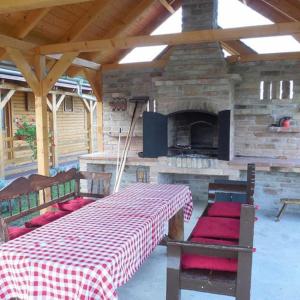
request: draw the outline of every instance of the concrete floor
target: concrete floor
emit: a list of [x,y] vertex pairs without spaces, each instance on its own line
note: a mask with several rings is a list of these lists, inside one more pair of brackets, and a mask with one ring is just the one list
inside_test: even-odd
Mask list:
[[[257,211],[258,220],[255,225],[255,246],[258,250],[254,255],[252,281],[252,300],[300,300],[300,214],[286,213],[280,222],[274,222],[274,217],[278,211],[267,212],[265,211]],[[152,254],[145,262],[140,269],[128,283],[122,287],[118,289],[119,296],[119,300],[165,300],[166,274],[166,248],[162,246],[158,246]],[[182,291],[182,300],[222,300],[233,299],[232,297],[220,296],[188,291]],[[185,224],[185,232],[187,236],[190,233],[202,208],[196,207],[190,222]]]

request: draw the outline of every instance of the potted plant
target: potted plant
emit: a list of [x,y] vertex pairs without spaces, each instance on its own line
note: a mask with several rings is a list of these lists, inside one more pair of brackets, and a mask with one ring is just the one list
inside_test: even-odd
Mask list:
[[14,135],[16,139],[26,141],[32,152],[32,158],[34,161],[37,157],[36,133],[36,127],[34,118],[32,117],[29,118],[25,116],[21,116],[21,117],[15,119],[15,121],[17,129]]

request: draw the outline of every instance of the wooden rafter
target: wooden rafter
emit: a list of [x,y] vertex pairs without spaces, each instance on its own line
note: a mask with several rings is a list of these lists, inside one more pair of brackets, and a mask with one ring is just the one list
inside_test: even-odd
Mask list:
[[221,42],[222,47],[228,52],[233,55],[243,55],[252,54],[256,54],[256,52],[252,49],[243,43],[243,42],[236,40],[237,41],[233,41]]
[[266,25],[253,26],[237,28],[204,30],[189,32],[185,32],[173,34],[168,34],[152,36],[140,36],[117,38],[102,40],[53,44],[38,47],[41,54],[61,53],[77,51],[80,52],[93,52],[118,49],[128,49],[140,46],[169,45],[174,45],[200,43],[206,42],[229,41],[245,38],[275,36],[284,35],[295,33],[300,33],[300,22],[288,22],[290,23],[285,23]]
[[280,53],[260,54],[256,54],[240,55],[236,55],[230,56],[226,58],[229,63],[242,62],[261,61],[271,61],[290,60],[300,60],[300,52],[290,52],[288,53]]
[[32,69],[28,62],[20,50],[12,48],[6,48],[6,50],[11,58],[12,60],[21,72],[31,88],[35,94],[40,92],[40,86],[37,78],[35,73]]
[[[137,21],[138,18],[154,4],[157,0],[144,0],[140,2],[133,8],[129,8],[128,13],[121,12],[123,16],[120,22],[116,23],[117,24],[108,30],[103,38],[114,38],[123,36],[133,23]],[[86,56],[89,60],[97,61],[98,57],[99,57],[99,53],[94,53],[92,54]],[[110,53],[107,53],[106,57],[110,57],[112,52],[108,52]],[[103,64],[107,62],[107,58],[103,60]]]
[[283,0],[277,1],[279,0],[261,0],[265,3],[283,15],[287,16],[286,17],[295,21],[299,21],[300,19],[300,11],[299,4],[298,2],[298,6],[291,3],[289,1]]
[[[292,17],[287,16],[287,15],[280,12],[280,11],[273,8],[265,2],[262,0],[249,0],[245,1],[239,0],[242,2],[267,18],[276,23],[281,23],[285,22],[294,21]],[[300,34],[293,34],[293,37],[300,42]]]
[[167,0],[159,0],[162,5],[172,14],[176,13],[175,12],[175,9],[173,8],[171,4],[169,4]]
[[98,0],[93,3],[89,9],[80,19],[76,21],[76,23],[72,25],[68,32],[65,34],[61,40],[61,42],[69,41],[73,41],[79,38],[80,36],[89,26],[91,24],[99,17],[105,8],[110,2],[111,4],[110,0]]
[[65,53],[55,64],[46,77],[43,81],[43,89],[47,94],[49,91],[60,77],[68,68],[72,63],[75,58],[77,57],[78,53],[79,52],[72,52],[68,53]]
[[98,100],[98,101],[102,101],[102,93],[100,85],[101,79],[100,73],[92,71],[93,70],[84,69],[84,73],[86,78],[88,81],[89,82],[94,94]]
[[1,0],[0,3],[0,14],[16,12],[17,11],[32,10],[41,8],[45,8],[64,5],[71,4],[73,4],[93,1],[91,0],[16,0],[13,1],[9,0]]
[[38,9],[28,12],[27,14],[23,19],[16,27],[13,31],[14,31],[13,35],[14,37],[22,39],[26,37],[30,32],[40,21],[50,10],[50,8],[40,8],[42,9]]

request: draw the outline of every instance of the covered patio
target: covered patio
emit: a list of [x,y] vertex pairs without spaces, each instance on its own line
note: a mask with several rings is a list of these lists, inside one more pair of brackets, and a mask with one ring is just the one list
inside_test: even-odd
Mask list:
[[[0,142],[0,180],[15,178],[0,191],[1,213],[0,231],[3,281],[0,280],[0,298],[37,299],[44,296],[48,299],[105,299],[114,300],[165,299],[169,300],[202,299],[272,300],[300,298],[296,280],[300,275],[296,250],[300,241],[295,229],[299,220],[300,164],[300,3],[295,0],[274,1],[270,0],[239,1],[235,0],[62,0],[21,0],[12,2],[2,0],[0,4]],[[16,258],[25,258],[24,268],[20,268]],[[37,270],[29,276],[25,276],[32,267]],[[25,289],[19,287],[24,277]]]

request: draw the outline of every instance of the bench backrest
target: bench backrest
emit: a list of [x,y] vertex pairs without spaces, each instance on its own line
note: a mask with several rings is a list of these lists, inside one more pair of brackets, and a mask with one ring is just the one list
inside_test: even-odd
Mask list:
[[[103,173],[81,172],[73,168],[66,172],[59,173],[55,176],[51,177],[36,174],[32,175],[27,178],[22,177],[15,180],[0,192],[1,218],[7,224],[48,207],[56,203],[65,201],[78,196],[87,196],[95,198],[100,198],[109,194],[109,190],[111,174],[109,173]],[[90,181],[91,192],[82,193],[80,189],[80,182],[81,178]],[[103,189],[103,193],[92,193],[95,180],[102,181]],[[6,211],[2,212],[5,207]]]
[[210,183],[208,189],[208,199],[216,201],[230,201],[234,199],[239,202],[250,204],[254,204],[254,198],[253,200],[254,195],[255,183],[255,164],[248,164],[247,169],[247,181],[227,180],[224,179],[220,180],[216,180],[214,183]]

